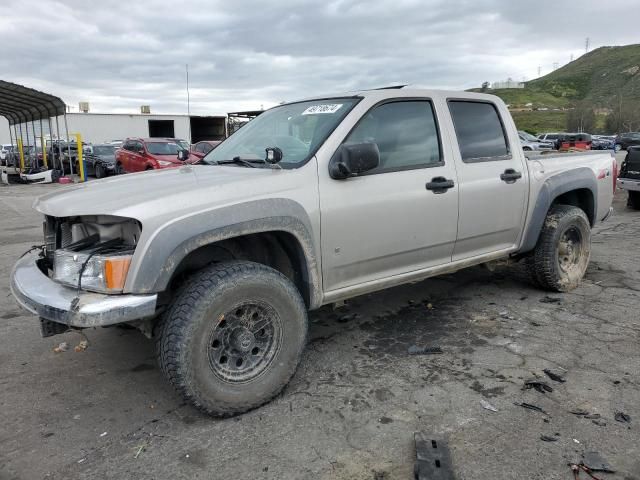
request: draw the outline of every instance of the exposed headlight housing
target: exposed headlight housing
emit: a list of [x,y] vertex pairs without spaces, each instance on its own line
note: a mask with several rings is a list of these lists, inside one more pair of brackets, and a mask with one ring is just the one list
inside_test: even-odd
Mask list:
[[[102,293],[122,293],[132,256],[132,252],[122,252],[106,254],[93,254],[89,252],[75,252],[68,250],[60,249],[55,251],[54,257],[53,280],[74,287],[80,286],[84,290]],[[78,281],[82,274],[82,281]]]

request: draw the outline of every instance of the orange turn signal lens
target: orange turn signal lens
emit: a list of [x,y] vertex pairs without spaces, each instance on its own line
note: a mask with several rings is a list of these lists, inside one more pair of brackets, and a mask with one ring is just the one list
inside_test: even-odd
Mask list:
[[105,280],[105,285],[108,290],[123,290],[131,260],[131,256],[120,256],[117,257],[106,259],[104,264]]

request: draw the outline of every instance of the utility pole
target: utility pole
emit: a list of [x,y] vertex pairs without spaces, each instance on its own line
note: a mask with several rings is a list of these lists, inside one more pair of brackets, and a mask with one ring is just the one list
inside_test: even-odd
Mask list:
[[186,83],[187,103],[188,123],[189,139],[190,144],[192,141],[191,123],[190,112],[190,103],[189,82],[189,77],[188,64],[185,65],[186,69]]
[[537,71],[538,73],[538,77],[542,76],[541,75],[541,66],[538,66]]
[[570,56],[570,61],[571,63],[574,59],[574,57],[573,52]]
[[590,38],[588,37],[586,37],[585,42],[585,53],[588,53],[590,44]]
[[554,62],[553,65],[553,70],[557,70],[558,68],[558,64],[559,66],[558,62]]

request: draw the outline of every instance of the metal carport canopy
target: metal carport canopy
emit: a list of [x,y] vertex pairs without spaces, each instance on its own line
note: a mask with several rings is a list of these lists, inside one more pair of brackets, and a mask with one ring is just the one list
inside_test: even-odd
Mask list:
[[10,125],[12,125],[64,115],[66,111],[66,104],[58,97],[45,93],[17,84],[0,80],[0,116],[4,116],[8,120]]

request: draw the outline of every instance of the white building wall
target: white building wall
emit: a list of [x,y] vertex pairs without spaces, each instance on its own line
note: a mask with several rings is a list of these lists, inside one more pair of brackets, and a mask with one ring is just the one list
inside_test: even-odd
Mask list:
[[[93,114],[68,113],[67,117],[69,133],[81,133],[84,142],[95,143],[132,137],[149,137],[148,120],[174,120],[174,131],[176,138],[189,139],[189,117],[178,115]],[[4,117],[0,117],[0,143],[10,143],[10,138],[8,121]],[[64,118],[59,116],[60,136],[65,139]],[[40,135],[39,128],[39,122],[36,122],[36,135]],[[53,132],[55,137],[56,129],[55,121],[52,121]],[[44,121],[45,134],[48,130],[48,122]],[[31,126],[29,122],[29,131],[31,136]]]
[[[139,115],[117,114],[90,114],[72,113],[67,115],[67,119],[70,133],[82,133],[83,141],[91,143],[99,143],[114,140],[120,140],[130,137],[149,137],[148,120],[174,120],[174,131],[176,138],[189,139],[189,117],[175,115]],[[65,136],[62,129],[61,136]]]

